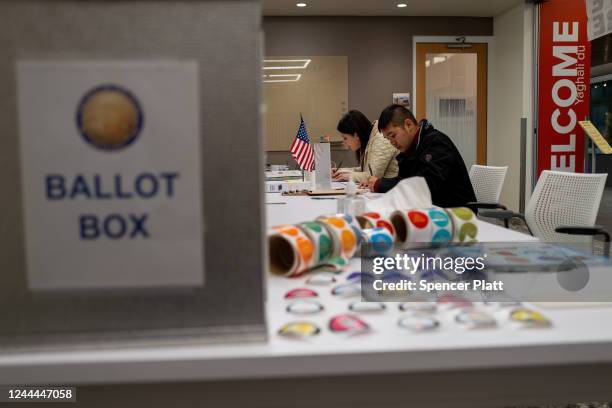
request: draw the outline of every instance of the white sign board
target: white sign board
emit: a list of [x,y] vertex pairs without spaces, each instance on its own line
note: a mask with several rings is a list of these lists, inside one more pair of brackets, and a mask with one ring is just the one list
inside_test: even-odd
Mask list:
[[612,32],[612,3],[607,0],[586,0],[586,4],[588,21],[587,29],[588,39],[591,41]]
[[193,62],[39,62],[22,61],[17,63],[17,84],[28,285],[32,290],[65,289],[135,288],[200,286],[204,284],[202,231],[202,212],[200,171],[198,65]]

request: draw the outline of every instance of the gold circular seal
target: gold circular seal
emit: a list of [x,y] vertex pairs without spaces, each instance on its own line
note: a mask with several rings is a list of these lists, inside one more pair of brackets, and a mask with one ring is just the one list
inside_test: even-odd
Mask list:
[[80,132],[87,142],[99,148],[112,150],[123,147],[131,143],[139,133],[142,123],[142,114],[137,101],[128,91],[115,86],[103,86],[90,91],[82,100],[78,110],[77,119]]

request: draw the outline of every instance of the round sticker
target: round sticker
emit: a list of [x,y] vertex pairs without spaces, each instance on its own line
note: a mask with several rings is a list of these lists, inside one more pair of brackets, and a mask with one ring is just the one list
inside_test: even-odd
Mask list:
[[435,318],[431,316],[420,315],[418,314],[408,315],[400,318],[398,322],[398,326],[415,332],[431,331],[439,327],[440,325],[439,321]]
[[322,272],[320,273],[316,273],[309,277],[305,282],[310,285],[321,286],[325,286],[330,285],[336,282],[336,278],[333,274],[326,272]]
[[421,229],[427,227],[429,220],[426,214],[420,211],[411,211],[408,213],[408,217],[413,225],[418,228]]
[[468,309],[460,311],[455,317],[455,320],[459,323],[467,326],[467,327],[472,329],[489,328],[495,327],[497,325],[496,321],[492,316],[485,312],[474,309]]
[[381,312],[386,310],[386,306],[382,303],[378,302],[361,302],[357,301],[349,304],[349,310],[358,313],[374,313]]
[[350,297],[361,296],[361,288],[358,282],[353,282],[342,284],[337,286],[332,289],[332,295],[345,298]]
[[304,288],[297,288],[289,291],[285,294],[285,299],[305,298],[314,297],[318,297],[318,293],[310,289]]
[[342,332],[354,334],[364,333],[370,330],[369,326],[366,322],[355,316],[347,314],[348,315],[341,315],[331,318],[329,323],[329,327],[332,332]]
[[423,313],[436,313],[437,309],[437,305],[432,302],[404,302],[399,305],[399,311],[409,311]]
[[551,322],[539,312],[524,308],[520,308],[514,310],[510,312],[510,319],[513,321],[523,323],[532,326],[540,326],[542,327],[551,325]]
[[292,338],[304,338],[314,336],[320,333],[321,330],[315,324],[308,322],[292,322],[285,325],[280,328],[278,332],[280,336]]
[[306,315],[315,314],[320,312],[324,310],[323,305],[318,302],[311,300],[296,300],[287,305],[286,310],[289,313],[299,315]]

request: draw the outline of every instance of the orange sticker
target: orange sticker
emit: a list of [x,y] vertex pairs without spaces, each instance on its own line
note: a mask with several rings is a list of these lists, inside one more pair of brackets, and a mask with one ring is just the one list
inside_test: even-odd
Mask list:
[[356,239],[354,234],[352,231],[344,230],[341,234],[341,238],[342,242],[343,252],[351,252],[354,248],[356,244]]
[[287,234],[291,236],[297,236],[299,233],[298,229],[292,226],[283,226],[274,228],[275,229],[281,233],[283,233]]
[[311,241],[307,239],[302,237],[298,237],[296,240],[297,246],[299,251],[306,263],[310,262],[313,256],[314,250],[313,245]]
[[373,212],[367,212],[369,213],[364,213],[363,216],[366,217],[375,219],[379,219],[381,217],[379,213]]
[[339,218],[331,217],[326,220],[328,223],[338,228],[344,228],[346,225],[345,221]]

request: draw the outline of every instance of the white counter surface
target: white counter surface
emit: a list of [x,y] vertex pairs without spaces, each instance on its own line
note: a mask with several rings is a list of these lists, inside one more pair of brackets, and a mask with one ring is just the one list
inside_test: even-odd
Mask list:
[[[379,315],[370,315],[362,317],[372,326],[372,332],[365,335],[349,337],[333,333],[326,328],[329,317],[338,313],[347,313],[346,305],[350,302],[332,299],[329,287],[313,288],[319,292],[319,300],[328,308],[321,316],[305,319],[314,322],[324,329],[320,335],[307,340],[293,340],[279,337],[276,332],[282,324],[297,319],[286,313],[283,295],[288,289],[301,286],[306,278],[289,279],[269,275],[267,307],[269,342],[262,344],[210,345],[187,344],[183,345],[86,351],[62,351],[0,355],[0,384],[23,384],[58,383],[71,384],[195,380],[245,379],[352,374],[366,374],[480,368],[525,367],[587,363],[612,363],[612,308],[604,307],[542,310],[555,324],[549,329],[527,329],[511,326],[501,317],[497,329],[467,330],[452,323],[452,313],[441,314],[441,329],[430,333],[414,334],[399,328],[396,323],[400,313],[396,303],[387,302],[387,310]],[[308,197],[283,197],[278,194],[267,194],[266,202],[286,202],[286,204],[267,204],[267,218],[269,226],[313,219],[320,214],[335,213],[336,202],[332,200],[314,200]],[[534,238],[479,221],[480,237],[482,241],[525,241]],[[359,265],[355,261],[338,279],[343,282],[345,275],[357,269]],[[498,317],[501,313],[491,309]]]

